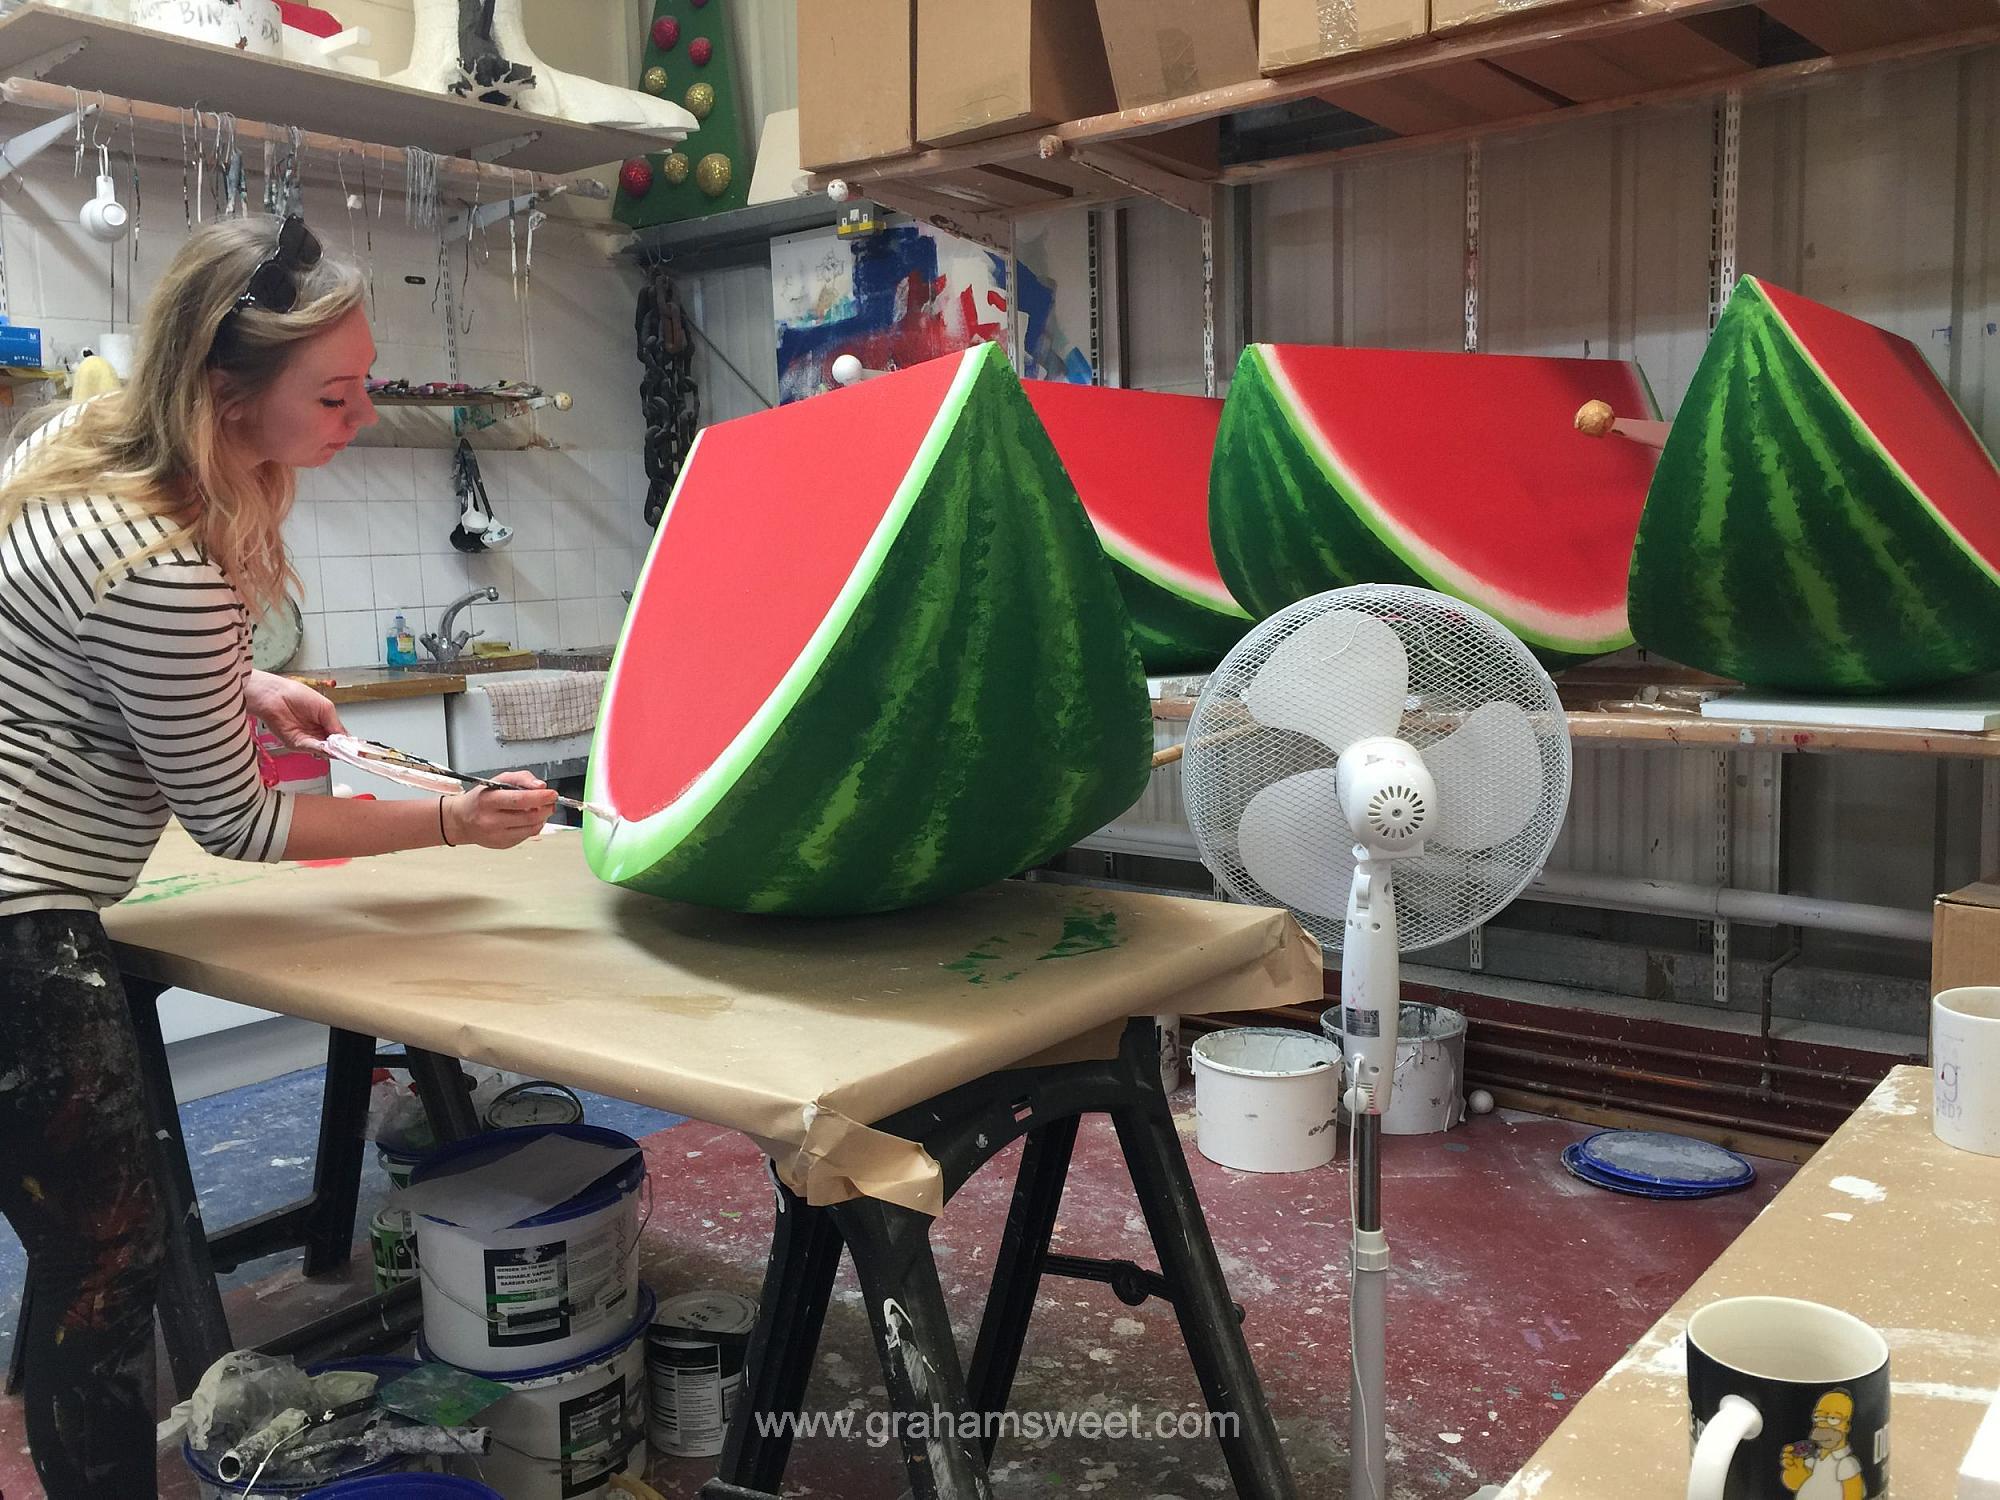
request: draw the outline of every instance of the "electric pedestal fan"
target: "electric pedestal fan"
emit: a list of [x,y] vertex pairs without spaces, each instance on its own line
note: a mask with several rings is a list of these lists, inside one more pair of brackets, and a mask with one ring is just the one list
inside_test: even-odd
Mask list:
[[1518,895],[1539,870],[1559,831],[1570,786],[1571,752],[1564,714],[1549,676],[1511,632],[1475,607],[1421,588],[1366,584],[1304,599],[1264,621],[1234,648],[1206,684],[1191,718],[1183,762],[1183,796],[1204,863],[1230,895],[1246,903],[1287,906],[1326,947],[1341,951],[1341,1011],[1350,1138],[1352,1383],[1350,1497],[1386,1500],[1384,1379],[1387,1249],[1380,1213],[1379,1126],[1393,1089],[1399,1015],[1400,950],[1433,947],[1486,922]]

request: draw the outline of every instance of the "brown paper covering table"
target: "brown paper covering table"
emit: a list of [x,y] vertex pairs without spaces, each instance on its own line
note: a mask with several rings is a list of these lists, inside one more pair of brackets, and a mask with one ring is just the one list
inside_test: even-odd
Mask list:
[[[1014,1138],[1028,1138],[1016,1207],[1045,1200],[1046,1213],[1027,1213],[1010,1270],[1016,1280],[1039,1278],[1079,1113],[1111,1113],[1152,1223],[1165,1274],[1205,1388],[1261,1398],[1185,1170],[1146,1028],[1127,1019],[1185,1011],[1237,1011],[1304,1002],[1322,993],[1319,949],[1283,912],[1050,884],[1010,881],[922,910],[840,921],[747,917],[676,905],[606,886],[588,873],[576,833],[558,829],[515,851],[437,850],[323,866],[229,864],[206,856],[174,828],[128,899],[105,917],[135,995],[172,984],[328,1024],[336,1041],[386,1037],[427,1053],[527,1072],[748,1132],[773,1156],[784,1206],[765,1302],[782,1282],[806,1279],[780,1347],[808,1346],[843,1242],[864,1279],[900,1295],[868,1298],[892,1398],[924,1395],[908,1351],[927,1347],[946,1385],[964,1388],[928,1246],[928,1224],[965,1176]],[[997,1283],[986,1338],[972,1364],[973,1409],[1005,1396],[1013,1372],[1007,1342],[1024,1330],[1028,1308]],[[903,1436],[918,1496],[987,1495],[982,1453]],[[1265,1411],[1229,1456],[1241,1494],[1290,1494],[1275,1456],[1257,1453]],[[741,1419],[722,1467],[775,1490],[784,1445],[741,1441]],[[794,1398],[774,1360],[772,1399]]]
[[1892,1348],[1890,1495],[1943,1500],[1955,1493],[1957,1469],[2000,1383],[2000,1160],[1948,1147],[1931,1133],[1931,1080],[1928,1069],[1897,1067],[1740,1236],[1583,1399],[1502,1492],[1502,1500],[1640,1500],[1684,1494],[1690,1447],[1684,1335],[1688,1319],[1699,1307],[1726,1297],[1767,1294],[1793,1296],[1843,1307],[1880,1330]]

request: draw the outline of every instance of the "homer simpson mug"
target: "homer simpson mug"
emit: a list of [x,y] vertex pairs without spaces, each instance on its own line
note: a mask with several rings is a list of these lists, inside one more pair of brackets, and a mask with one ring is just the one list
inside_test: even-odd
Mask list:
[[1876,1330],[1844,1311],[1811,1302],[1771,1295],[1721,1300],[1699,1309],[1688,1322],[1686,1354],[1694,1445],[1687,1500],[1878,1500],[1888,1484],[1890,1376],[1888,1344]]

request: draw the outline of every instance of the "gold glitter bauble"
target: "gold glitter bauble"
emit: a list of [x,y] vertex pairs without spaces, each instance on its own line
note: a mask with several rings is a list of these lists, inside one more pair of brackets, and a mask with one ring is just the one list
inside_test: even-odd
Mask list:
[[643,89],[650,94],[663,95],[668,86],[668,75],[664,67],[656,65],[646,69],[642,78]]
[[662,174],[667,182],[672,185],[678,185],[684,183],[690,175],[692,165],[689,157],[684,152],[674,151],[666,155],[662,164]]
[[707,118],[714,106],[716,97],[713,85],[706,82],[697,82],[689,87],[684,98],[684,105],[695,118],[699,120]]
[[695,168],[696,182],[702,192],[710,197],[718,197],[728,190],[733,174],[730,158],[722,153],[710,153],[702,158]]

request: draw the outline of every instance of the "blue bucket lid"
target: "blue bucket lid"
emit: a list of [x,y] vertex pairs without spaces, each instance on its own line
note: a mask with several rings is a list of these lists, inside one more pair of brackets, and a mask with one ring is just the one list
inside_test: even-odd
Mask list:
[[386,1474],[337,1483],[309,1494],[303,1500],[504,1500],[496,1491],[471,1479],[429,1474]]
[[[652,1322],[657,1310],[657,1296],[649,1286],[641,1281],[636,1296],[637,1312],[635,1319],[607,1342],[575,1358],[518,1371],[504,1372],[468,1371],[485,1379],[507,1384],[527,1383],[553,1377],[584,1366],[605,1362],[643,1336]],[[419,1356],[428,1362],[459,1368],[437,1358],[430,1350],[427,1340],[420,1333],[417,1348]]]
[[[553,1135],[628,1150],[633,1154],[622,1164],[611,1169],[564,1202],[540,1214],[517,1221],[511,1228],[534,1227],[563,1222],[605,1208],[638,1188],[645,1176],[644,1156],[634,1138],[606,1127],[584,1124],[553,1124],[515,1127],[485,1132],[440,1148],[428,1155],[412,1172],[412,1186],[495,1162],[537,1139]],[[449,1221],[426,1215],[441,1224]]]
[[[332,1371],[351,1371],[374,1374],[378,1377],[378,1388],[419,1367],[419,1361],[406,1358],[382,1357],[354,1357],[307,1366],[305,1373],[314,1376]],[[204,1454],[193,1449],[190,1441],[183,1440],[182,1457],[197,1478],[226,1495],[242,1495],[250,1492],[247,1483],[223,1481],[215,1472]],[[260,1495],[295,1496],[308,1500],[325,1491],[308,1489],[308,1481],[283,1481],[264,1479],[256,1483],[255,1492]],[[352,1473],[356,1479],[366,1476],[404,1477],[385,1473],[398,1459],[391,1455],[356,1468]]]
[[1580,1143],[1579,1155],[1583,1163],[1602,1175],[1639,1186],[1677,1191],[1721,1191],[1746,1185],[1755,1178],[1755,1170],[1744,1157],[1707,1141],[1659,1131],[1615,1130],[1598,1132]]

